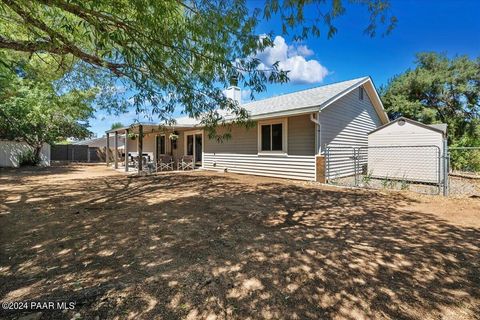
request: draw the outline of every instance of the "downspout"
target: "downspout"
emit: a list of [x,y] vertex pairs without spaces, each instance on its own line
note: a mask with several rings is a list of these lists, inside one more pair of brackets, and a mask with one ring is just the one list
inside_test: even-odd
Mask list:
[[310,114],[310,119],[314,124],[315,122],[315,134],[316,132],[315,139],[315,146],[317,154],[320,155],[321,151],[321,130],[319,118],[320,116],[320,112],[322,111],[318,111],[317,116],[317,118],[314,117],[315,113]]

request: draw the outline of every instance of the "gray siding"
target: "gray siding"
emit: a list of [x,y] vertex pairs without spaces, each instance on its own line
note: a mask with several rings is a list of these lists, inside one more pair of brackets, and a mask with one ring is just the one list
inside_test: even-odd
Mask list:
[[226,153],[210,153],[204,152],[203,167],[205,169],[255,175],[276,177],[293,179],[308,180],[315,180],[315,156],[295,156],[253,155]]
[[368,133],[372,131],[381,125],[381,121],[371,102],[366,90],[364,90],[363,100],[359,100],[359,89],[357,88],[343,97],[333,103],[320,113],[320,137],[322,152],[325,152],[325,145],[329,146],[327,164],[327,178],[333,179],[334,178],[352,175],[354,174],[353,151],[350,147],[368,146]]
[[310,115],[302,115],[288,118],[288,155],[315,155],[315,124],[309,119]]
[[[233,127],[231,132],[232,138],[220,143],[205,136],[205,146],[204,151],[210,153],[227,153],[250,154],[258,154],[258,129],[256,124],[253,128]],[[289,155],[315,155],[315,124],[309,119],[309,115],[302,115],[288,118],[288,135],[287,142]],[[226,129],[218,128],[218,134],[224,133]]]
[[315,126],[310,120],[308,115],[289,117],[288,122],[288,134],[287,139],[288,155],[258,155],[258,129],[257,125],[251,128],[247,129],[243,127],[234,127],[232,130],[232,138],[222,143],[209,139],[205,136],[203,168],[213,170],[226,170],[230,172],[295,179],[310,180],[315,180],[315,158],[314,154],[315,144]]
[[333,103],[320,113],[321,133],[321,142],[322,150],[325,145],[354,146],[366,146],[368,143],[368,133],[372,131],[376,128],[381,125],[381,121],[372,104],[365,89],[363,101],[359,99],[359,91],[356,89]]
[[172,153],[173,157],[177,159],[182,158],[180,157],[184,156],[184,143],[185,135],[183,131],[178,131],[178,136],[176,149],[172,149],[171,144],[171,142],[167,143],[168,147],[167,150]]
[[[231,133],[231,139],[222,142],[218,142],[214,140],[209,139],[207,135],[205,135],[204,140],[205,145],[204,148],[204,152],[213,153],[227,153],[250,154],[257,154],[257,125],[251,128],[247,128],[239,126],[233,127]],[[225,133],[227,129],[225,128],[218,128],[217,132],[220,134]]]

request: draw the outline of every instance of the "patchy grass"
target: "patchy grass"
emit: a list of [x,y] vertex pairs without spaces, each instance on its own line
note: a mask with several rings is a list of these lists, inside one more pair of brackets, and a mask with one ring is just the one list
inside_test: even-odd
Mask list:
[[[41,319],[70,319],[78,312],[82,319],[257,319],[261,318],[318,319],[355,319],[370,318],[393,319],[475,319],[480,313],[480,201],[476,199],[448,199],[403,193],[337,189],[308,183],[238,175],[195,172],[139,177],[126,176],[100,166],[68,166],[41,169],[1,170],[0,178],[0,301],[76,301],[74,311],[42,311]],[[23,314],[0,310],[0,318],[16,318]]]

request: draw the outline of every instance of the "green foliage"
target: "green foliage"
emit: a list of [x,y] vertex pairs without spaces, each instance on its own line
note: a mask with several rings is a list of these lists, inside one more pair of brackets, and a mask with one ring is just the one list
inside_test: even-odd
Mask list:
[[401,190],[407,190],[409,189],[409,185],[408,181],[405,176],[404,176],[402,180],[400,182],[400,186]]
[[480,147],[477,149],[458,149],[452,148],[450,149],[451,161],[450,165],[453,170],[456,171],[469,172],[473,172],[480,173]]
[[[288,81],[288,70],[279,70],[278,63],[264,69],[256,54],[272,44],[272,34],[261,38],[256,32],[257,24],[262,19],[280,18],[283,24],[283,32],[292,34],[296,39],[319,35],[325,25],[329,38],[337,32],[333,20],[346,13],[345,0],[284,1],[272,0],[255,3],[262,7],[251,9],[245,0],[194,0],[190,1],[166,0],[111,0],[84,1],[53,0],[49,1],[5,0],[0,3],[0,9],[3,17],[0,21],[0,49],[27,53],[29,57],[39,57],[52,65],[52,69],[71,70],[61,81],[69,92],[74,88],[81,91],[91,87],[102,87],[96,98],[98,105],[124,112],[130,100],[137,111],[156,115],[161,122],[170,122],[175,109],[182,108],[185,114],[200,120],[210,133],[228,112],[239,123],[245,123],[248,113],[238,105],[225,98],[222,92],[232,78],[238,79],[239,85],[249,89],[254,94],[265,90],[268,83],[284,83]],[[366,33],[373,36],[379,24],[385,25],[387,34],[396,23],[395,18],[388,16],[389,0],[362,0],[348,2],[352,5],[362,5],[368,10],[369,16]],[[115,99],[120,93],[121,97],[126,92],[131,93],[130,99]],[[1,61],[19,61],[15,57]]]
[[383,188],[386,189],[387,189],[390,184],[390,178],[389,180],[387,175],[385,178],[383,178],[381,183]]
[[368,188],[369,185],[370,187],[370,183],[372,179],[373,171],[371,171],[367,172],[364,176],[363,174],[362,180]]
[[121,128],[125,126],[120,122],[116,122],[111,125],[111,130]]
[[39,164],[40,160],[35,154],[34,151],[30,150],[28,150],[26,151],[20,155],[19,160],[19,165],[22,166],[35,166]]
[[444,123],[448,124],[448,134],[449,144],[453,146],[479,144],[480,140],[480,58],[473,60],[463,56],[450,59],[444,55],[435,53],[421,53],[417,55],[416,68],[397,76],[391,80],[386,88],[382,88],[382,99],[387,112],[392,120],[402,116],[420,121],[427,124]]
[[[444,55],[435,53],[421,53],[417,55],[416,68],[393,78],[389,83],[387,87],[382,89],[382,98],[385,107],[391,119],[403,116],[428,124],[447,123],[448,140],[450,148],[466,146],[480,146],[480,57],[475,60],[462,56],[450,59]],[[470,170],[480,170],[478,154],[474,152],[451,152],[451,166],[456,170],[463,168]]]
[[[38,66],[32,64],[12,69],[0,66],[0,138],[9,139],[21,139],[33,148],[36,159],[44,142],[51,144],[68,137],[85,138],[91,134],[88,130],[88,120],[92,115],[93,110],[91,104],[95,96],[95,90],[81,91],[76,90],[60,93],[56,90],[53,73],[49,74],[48,69],[43,73]],[[60,77],[61,73],[55,76]]]

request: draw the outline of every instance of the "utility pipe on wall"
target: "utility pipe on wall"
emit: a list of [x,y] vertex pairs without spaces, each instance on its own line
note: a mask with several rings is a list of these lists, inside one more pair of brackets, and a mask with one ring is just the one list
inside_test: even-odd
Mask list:
[[317,118],[314,117],[315,113],[310,114],[310,120],[315,123],[316,127],[315,144],[315,148],[318,155],[322,154],[321,153],[321,130],[319,118],[320,116],[320,111],[318,111],[317,116]]

